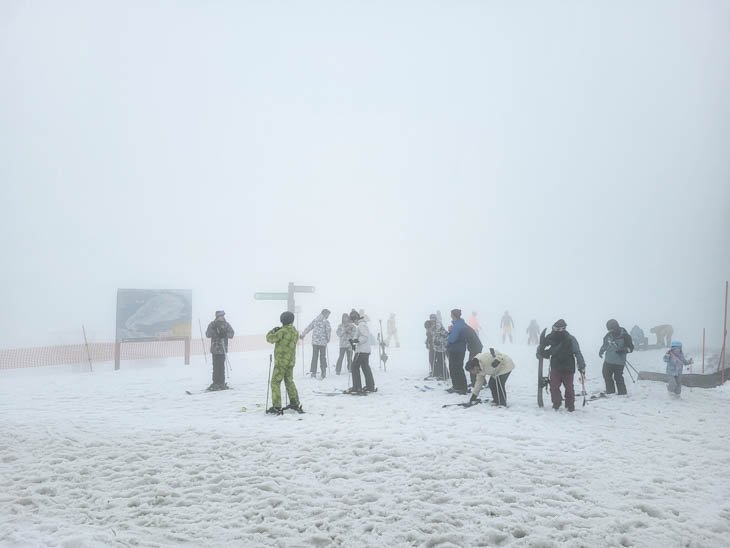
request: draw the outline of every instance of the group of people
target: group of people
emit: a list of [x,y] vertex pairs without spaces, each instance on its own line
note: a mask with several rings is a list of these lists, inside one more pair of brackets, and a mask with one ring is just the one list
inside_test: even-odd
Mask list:
[[[506,382],[516,365],[511,357],[492,348],[485,352],[477,330],[464,320],[460,309],[452,309],[449,327],[444,326],[439,313],[431,314],[425,324],[430,373],[428,378],[452,381],[448,392],[465,395],[471,391],[470,403],[476,403],[481,390],[485,384],[491,389],[493,405],[506,406],[507,400]],[[324,378],[327,372],[327,346],[331,340],[330,310],[325,309],[299,334],[293,325],[294,314],[287,311],[280,315],[281,326],[274,327],[266,335],[267,342],[275,345],[274,352],[275,365],[271,376],[272,406],[266,412],[278,414],[282,412],[280,387],[283,381],[290,401],[288,408],[303,412],[293,377],[297,342],[312,332],[312,357],[310,375],[316,378],[318,362]],[[551,332],[538,345],[537,358],[550,359],[549,384],[552,406],[556,411],[564,403],[568,412],[575,409],[574,376],[577,368],[583,382],[586,364],[577,339],[568,332],[565,320],[559,319],[552,326]],[[355,395],[377,391],[369,361],[374,339],[368,325],[369,319],[363,310],[344,313],[336,330],[340,350],[336,365],[336,374],[341,374],[344,360],[352,377],[352,387],[347,391]],[[604,360],[602,370],[607,394],[625,395],[627,391],[623,376],[628,354],[634,351],[636,339],[612,318],[606,324],[607,331],[598,355]],[[225,311],[219,310],[205,332],[211,340],[210,350],[213,358],[213,382],[207,389],[211,391],[227,389],[225,370],[229,339],[233,338],[234,330],[225,318]],[[680,341],[671,341],[664,357],[669,377],[667,388],[673,394],[680,395],[682,368],[694,362],[685,358]],[[394,314],[390,314],[387,345],[393,338],[399,346]],[[465,371],[469,373],[471,381],[468,385]],[[363,387],[361,370],[365,380]]]

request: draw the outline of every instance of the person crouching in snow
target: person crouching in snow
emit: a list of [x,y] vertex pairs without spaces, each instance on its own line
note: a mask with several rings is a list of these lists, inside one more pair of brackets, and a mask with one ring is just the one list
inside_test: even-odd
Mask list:
[[280,319],[282,326],[274,328],[267,333],[266,338],[267,342],[275,344],[274,352],[275,364],[271,380],[272,400],[272,406],[266,413],[282,414],[280,386],[283,379],[290,402],[288,407],[301,413],[303,412],[299,399],[297,390],[293,380],[293,372],[295,365],[296,347],[299,334],[293,326],[294,314],[288,311],[281,314]]
[[678,341],[672,341],[670,349],[663,358],[667,365],[666,372],[669,377],[667,388],[670,393],[678,397],[681,392],[681,379],[684,365],[688,365],[693,364],[693,359],[686,360],[682,350],[682,343]]
[[490,348],[488,352],[483,352],[478,354],[466,363],[465,369],[472,374],[476,375],[476,381],[472,389],[472,395],[470,399],[470,403],[477,403],[479,394],[485,382],[487,376],[489,376],[488,386],[492,394],[492,404],[496,406],[507,406],[506,391],[506,383],[509,376],[515,365],[512,359],[507,355]]

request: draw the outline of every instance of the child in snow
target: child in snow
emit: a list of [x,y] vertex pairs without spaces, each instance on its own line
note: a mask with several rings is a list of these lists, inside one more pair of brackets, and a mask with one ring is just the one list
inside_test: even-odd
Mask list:
[[679,341],[672,341],[670,349],[663,358],[667,365],[666,372],[669,376],[667,387],[668,391],[672,394],[679,396],[681,392],[681,378],[684,365],[689,365],[693,363],[692,359],[686,361],[682,349],[682,343]]
[[273,374],[271,378],[272,406],[266,413],[282,414],[280,386],[283,379],[290,401],[289,408],[299,412],[303,412],[293,378],[293,372],[295,365],[296,346],[298,337],[298,333],[293,326],[294,314],[288,311],[281,314],[280,319],[282,326],[274,328],[267,333],[266,338],[267,342],[275,344],[274,352],[275,362]]
[[478,354],[472,359],[467,362],[465,369],[469,372],[476,375],[476,381],[472,389],[472,395],[469,403],[476,403],[480,392],[485,382],[487,376],[489,376],[488,386],[492,394],[492,404],[498,406],[506,406],[506,382],[515,365],[512,359],[503,353],[497,352],[491,347],[488,352],[483,352]]

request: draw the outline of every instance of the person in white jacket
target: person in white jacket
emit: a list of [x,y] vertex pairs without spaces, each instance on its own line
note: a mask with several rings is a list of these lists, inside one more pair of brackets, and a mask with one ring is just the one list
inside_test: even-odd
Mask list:
[[491,389],[493,405],[500,406],[507,406],[506,387],[506,383],[509,376],[515,365],[512,359],[507,355],[490,348],[488,352],[483,352],[478,354],[466,364],[465,368],[468,372],[476,374],[476,381],[472,389],[472,395],[469,403],[476,403],[481,389],[486,381],[486,377],[489,376],[488,387]]
[[[355,346],[355,355],[351,369],[352,375],[353,385],[349,392],[357,394],[362,394],[376,391],[372,371],[369,365],[369,359],[371,351],[371,336],[367,322],[366,317],[362,317],[359,313],[354,310],[350,314],[350,318],[357,326],[357,335],[351,341]],[[360,369],[362,369],[365,379],[365,387],[362,388]]]

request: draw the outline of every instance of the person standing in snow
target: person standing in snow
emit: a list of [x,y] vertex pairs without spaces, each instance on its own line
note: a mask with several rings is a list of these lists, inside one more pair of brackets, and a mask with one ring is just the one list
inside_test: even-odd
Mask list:
[[466,324],[461,315],[461,309],[452,309],[451,314],[452,322],[448,329],[447,346],[447,351],[449,362],[449,370],[452,382],[452,387],[447,391],[464,395],[467,393],[467,383],[465,373],[463,368],[466,349],[465,330]]
[[280,387],[283,379],[290,402],[288,408],[293,409],[301,413],[303,411],[293,377],[296,355],[296,346],[299,335],[293,326],[294,314],[288,311],[281,314],[280,319],[282,326],[274,328],[267,333],[266,338],[267,342],[275,344],[274,352],[275,364],[271,380],[272,406],[266,413],[278,414],[282,413]]
[[446,379],[445,359],[446,353],[446,348],[448,333],[434,314],[431,319],[427,322],[429,331],[429,335],[431,342],[431,376],[437,379],[442,380]]
[[667,389],[669,393],[677,397],[681,394],[681,379],[683,371],[683,366],[693,364],[693,359],[687,360],[684,355],[682,349],[682,343],[679,341],[672,341],[669,352],[668,350],[662,359],[666,364],[666,372],[669,377],[667,384]]
[[425,345],[428,351],[429,357],[429,376],[435,376],[434,371],[434,352],[432,336],[432,329],[433,323],[436,318],[436,314],[431,314],[428,320],[424,322],[424,328],[426,331],[426,336]]
[[627,354],[633,352],[634,346],[631,336],[626,331],[615,319],[609,319],[606,324],[607,332],[603,339],[603,343],[599,351],[599,358],[605,358],[603,365],[602,372],[605,382],[606,387],[605,394],[611,394],[626,395],[627,392],[623,374],[627,358]]
[[225,320],[225,313],[222,309],[215,312],[215,320],[210,322],[206,330],[206,337],[211,338],[211,344],[210,351],[212,355],[213,368],[212,375],[212,384],[206,389],[210,391],[224,390],[229,388],[225,381],[225,364],[228,351],[228,340],[234,337],[234,331],[230,324]]
[[[354,322],[357,327],[357,334],[351,341],[355,346],[355,357],[352,366],[352,375],[353,385],[349,392],[358,394],[376,391],[372,371],[369,365],[369,359],[371,351],[371,335],[366,318],[362,316],[356,311],[352,310],[350,314],[350,319]],[[360,372],[361,368],[365,378],[365,388],[362,387]]]
[[340,376],[343,359],[346,355],[347,365],[347,371],[350,372],[352,363],[352,349],[349,340],[356,337],[357,329],[347,313],[343,313],[342,316],[341,323],[337,328],[336,333],[339,340],[339,355],[336,364],[336,374]]
[[[473,359],[478,354],[482,352],[483,346],[477,332],[468,324],[464,326],[464,337],[468,354],[467,362]],[[473,386],[476,381],[476,374],[470,374],[470,385]]]
[[301,334],[299,338],[304,339],[307,334],[312,330],[312,355],[310,373],[312,378],[316,378],[317,370],[317,359],[319,358],[322,374],[322,378],[326,378],[327,368],[327,346],[331,337],[331,327],[328,318],[331,312],[327,309],[323,309],[321,313],[309,324]]
[[485,382],[487,376],[489,376],[488,387],[490,388],[492,396],[492,404],[496,406],[507,406],[506,387],[506,383],[509,376],[515,365],[512,359],[507,355],[490,348],[488,352],[479,353],[467,362],[465,367],[471,374],[476,376],[476,381],[472,389],[472,395],[470,399],[470,403],[477,403],[479,394]]
[[527,345],[534,345],[538,344],[539,340],[540,329],[538,324],[535,319],[532,319],[526,330],[528,336],[528,340]]
[[502,335],[503,345],[506,341],[507,336],[511,344],[513,342],[512,331],[514,327],[514,323],[512,319],[507,310],[506,309],[503,316],[501,319],[500,326],[502,330]]
[[551,333],[546,336],[544,348],[538,347],[537,358],[543,357],[550,360],[550,371],[549,378],[552,407],[557,411],[562,404],[561,383],[564,387],[566,408],[570,413],[575,410],[574,378],[576,361],[577,360],[579,373],[584,377],[586,365],[577,340],[567,330],[567,324],[562,318],[553,324]]
[[467,320],[467,325],[471,327],[479,336],[481,329],[480,323],[477,317],[477,311],[472,311],[471,316]]
[[391,345],[391,339],[394,339],[396,348],[400,348],[396,323],[396,317],[394,313],[391,313],[389,318],[387,322],[387,338],[386,345],[389,346]]

